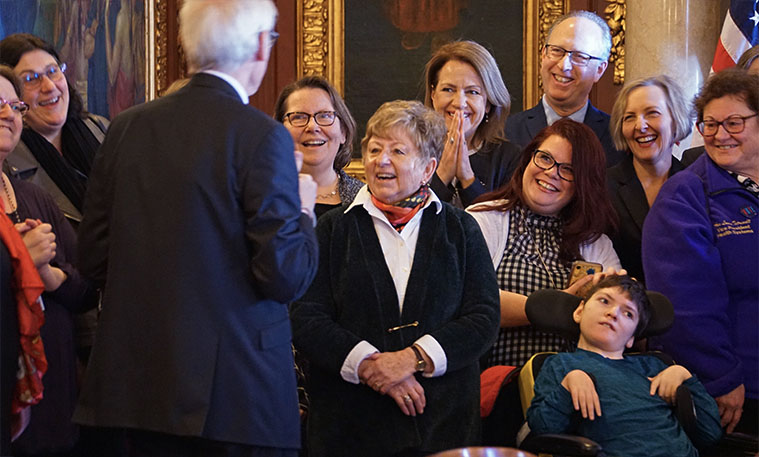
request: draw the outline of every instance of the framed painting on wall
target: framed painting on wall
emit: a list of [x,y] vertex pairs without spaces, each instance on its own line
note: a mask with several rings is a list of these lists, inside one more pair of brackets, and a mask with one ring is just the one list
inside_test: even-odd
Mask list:
[[67,67],[66,72],[67,81],[81,95],[86,110],[111,119],[126,108],[153,99],[166,84],[165,60],[166,56],[166,0],[0,0],[0,38],[16,33],[31,33],[52,44]]
[[367,120],[382,102],[400,98],[422,100],[424,92],[422,85],[424,65],[436,48],[448,41],[462,39],[474,40],[489,49],[495,58],[512,98],[512,113],[534,105],[540,97],[539,57],[550,23],[569,10],[569,0],[480,0],[476,1],[456,0],[311,0],[297,3],[298,38],[297,46],[298,75],[318,74],[327,77],[343,95],[362,132]]

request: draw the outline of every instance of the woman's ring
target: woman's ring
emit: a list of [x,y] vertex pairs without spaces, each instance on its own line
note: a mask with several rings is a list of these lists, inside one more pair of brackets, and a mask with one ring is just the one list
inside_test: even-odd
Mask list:
[[412,401],[411,397],[407,394],[403,396],[403,400],[406,402],[410,402]]
[[452,134],[449,138],[449,141],[452,145],[454,142],[454,138]]
[[382,384],[378,382],[377,384],[376,382],[374,386],[376,390],[380,390],[382,386]]

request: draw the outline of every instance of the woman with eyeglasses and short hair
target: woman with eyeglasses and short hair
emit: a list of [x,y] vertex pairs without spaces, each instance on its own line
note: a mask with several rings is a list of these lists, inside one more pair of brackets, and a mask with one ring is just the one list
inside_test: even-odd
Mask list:
[[335,88],[324,78],[317,76],[307,76],[283,88],[275,105],[275,119],[283,123],[291,134],[297,151],[302,154],[303,162],[301,172],[311,175],[318,185],[315,211],[317,218],[330,209],[352,202],[363,183],[345,173],[344,169],[350,162],[356,128],[356,124],[345,103]]
[[550,288],[576,293],[593,277],[589,276],[568,287],[572,262],[578,260],[599,263],[609,272],[620,269],[620,263],[609,238],[603,234],[615,225],[615,213],[606,191],[605,153],[595,133],[583,124],[564,118],[540,131],[524,150],[518,167],[508,184],[497,190],[482,196],[479,203],[466,210],[478,221],[488,246],[500,286],[500,334],[487,359],[486,366],[503,365],[522,366],[534,353],[559,350],[569,345],[562,337],[533,330],[524,311],[527,296],[536,290]]
[[722,422],[729,434],[735,431],[756,435],[758,424],[757,400],[759,396],[759,340],[756,335],[759,324],[759,216],[759,77],[740,69],[728,69],[711,76],[695,100],[698,117],[697,127],[704,139],[706,152],[685,170],[670,178],[663,186],[647,217],[643,228],[642,253],[648,288],[664,293],[672,301],[675,314],[673,327],[667,333],[652,340],[653,345],[664,350],[701,380],[718,405]]
[[[31,418],[27,426],[14,431],[24,430],[12,444],[13,455],[26,456],[46,456],[63,455],[72,450],[78,439],[78,428],[72,421],[78,390],[76,356],[74,342],[73,313],[94,307],[97,301],[96,289],[81,276],[75,266],[76,234],[49,194],[36,185],[2,173],[0,199],[4,212],[19,232],[43,283],[44,323],[40,331],[47,363],[47,370],[42,378],[43,391],[32,391],[40,396],[31,408]],[[10,67],[0,65],[0,167],[17,145],[22,134],[22,118],[32,112],[21,99],[22,84]],[[11,302],[2,306],[14,306]]]
[[85,112],[81,98],[65,76],[66,64],[62,62],[52,45],[31,34],[20,33],[8,36],[0,41],[0,63],[11,67],[22,82],[24,102],[30,107],[24,121],[25,127],[18,146],[6,160],[6,173],[38,185],[52,195],[58,206],[75,228],[81,220],[83,199],[94,155],[104,137],[108,122],[105,118]]

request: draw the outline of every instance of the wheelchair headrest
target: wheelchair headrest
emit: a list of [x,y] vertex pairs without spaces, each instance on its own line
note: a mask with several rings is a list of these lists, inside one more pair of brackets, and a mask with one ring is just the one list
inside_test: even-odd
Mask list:
[[[579,339],[579,325],[573,321],[572,314],[583,299],[556,289],[545,289],[534,292],[528,297],[525,310],[529,321],[537,329],[544,332],[561,334],[569,339],[575,340]],[[646,327],[636,339],[663,334],[670,328],[674,319],[673,307],[669,299],[660,293],[652,291],[646,292],[650,302],[651,317]]]

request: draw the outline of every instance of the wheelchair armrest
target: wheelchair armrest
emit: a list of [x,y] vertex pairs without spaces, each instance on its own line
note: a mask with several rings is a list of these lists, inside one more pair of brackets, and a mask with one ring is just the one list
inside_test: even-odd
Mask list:
[[594,441],[580,436],[560,434],[550,434],[538,435],[530,433],[520,445],[521,449],[537,454],[551,454],[576,457],[598,457],[604,455],[601,446]]
[[686,434],[694,443],[698,443],[699,440],[697,426],[697,420],[694,402],[689,388],[682,384],[676,389],[675,404],[675,414],[680,424],[683,428]]
[[757,455],[755,454],[759,449],[759,441],[757,436],[737,432],[730,434],[726,434],[723,438],[720,444],[743,453],[743,455]]

